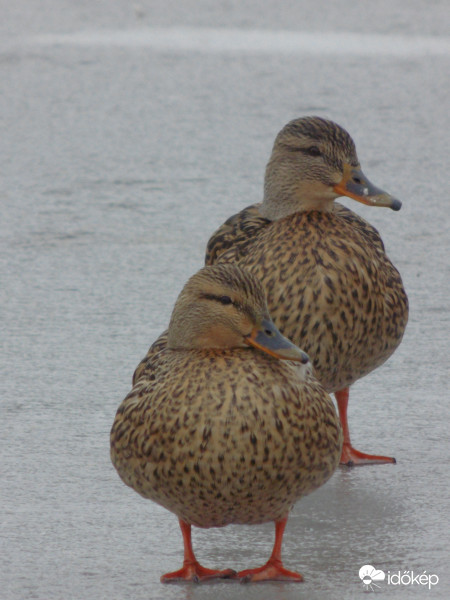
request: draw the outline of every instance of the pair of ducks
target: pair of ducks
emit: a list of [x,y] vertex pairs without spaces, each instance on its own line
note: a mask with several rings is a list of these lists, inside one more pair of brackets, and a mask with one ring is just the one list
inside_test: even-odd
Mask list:
[[[188,280],[175,305],[169,327],[152,346],[134,373],[133,387],[118,410],[111,433],[111,458],[125,484],[178,515],[184,543],[184,567],[161,578],[163,582],[186,580],[197,581],[214,578],[237,578],[243,581],[285,580],[302,581],[302,575],[284,568],[281,558],[282,537],[292,504],[327,481],[338,465],[395,462],[392,458],[362,453],[352,447],[347,422],[348,386],[383,363],[401,342],[408,315],[408,303],[399,273],[387,258],[380,235],[371,225],[350,210],[334,202],[338,196],[348,196],[366,204],[399,210],[402,203],[370,183],[361,170],[352,137],[337,124],[315,116],[291,121],[278,133],[266,171],[263,202],[249,207],[227,220],[208,241],[205,267]],[[275,542],[270,560],[263,566],[242,571],[208,569],[199,564],[192,549],[191,526],[219,527],[231,524],[253,524],[275,521]],[[338,417],[328,392],[335,392],[339,413]]]

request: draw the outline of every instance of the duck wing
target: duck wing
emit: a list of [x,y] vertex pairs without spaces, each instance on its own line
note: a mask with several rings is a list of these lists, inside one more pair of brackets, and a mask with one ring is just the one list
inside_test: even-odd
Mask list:
[[254,240],[260,230],[267,226],[271,221],[261,216],[259,212],[260,204],[253,204],[227,219],[223,225],[216,230],[209,240],[207,244],[205,260],[205,265],[213,265],[222,253],[233,248],[236,254],[236,262],[245,252],[246,246]]
[[154,379],[154,374],[158,365],[160,352],[166,348],[167,344],[168,330],[164,331],[150,347],[147,353],[135,370],[133,375],[132,382],[133,387],[140,380],[144,378],[150,380]]

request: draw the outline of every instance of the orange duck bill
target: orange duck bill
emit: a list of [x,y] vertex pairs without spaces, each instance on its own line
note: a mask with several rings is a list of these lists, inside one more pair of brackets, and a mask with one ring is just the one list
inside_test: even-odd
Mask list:
[[402,203],[398,200],[383,190],[371,183],[360,168],[348,164],[344,165],[343,176],[340,182],[333,186],[333,190],[341,196],[346,196],[354,199],[364,204],[372,206],[388,207],[395,211],[400,210]]
[[268,318],[264,318],[259,325],[255,326],[251,333],[243,339],[246,343],[253,346],[266,353],[279,359],[295,361],[305,364],[309,361],[309,356],[294,344],[281,334],[272,321]]

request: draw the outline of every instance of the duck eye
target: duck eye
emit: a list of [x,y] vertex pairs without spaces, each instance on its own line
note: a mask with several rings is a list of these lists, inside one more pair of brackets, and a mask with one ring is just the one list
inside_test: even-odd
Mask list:
[[228,296],[223,296],[219,298],[219,301],[224,305],[228,305],[232,303],[232,301],[230,297]]
[[321,152],[319,148],[316,146],[312,146],[308,148],[307,147],[306,152],[311,156],[316,157],[321,156]]

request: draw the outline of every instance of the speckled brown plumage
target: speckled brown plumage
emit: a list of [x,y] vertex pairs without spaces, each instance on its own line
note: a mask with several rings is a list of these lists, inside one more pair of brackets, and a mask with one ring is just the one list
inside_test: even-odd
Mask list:
[[[231,262],[251,270],[260,280],[264,286],[271,315],[278,328],[311,356],[317,377],[328,391],[336,391],[348,386],[383,363],[400,343],[407,320],[407,301],[399,273],[386,256],[381,238],[371,225],[343,206],[337,204],[333,212],[312,211],[295,213],[278,221],[268,222],[263,218],[259,231],[249,236],[238,228],[239,215],[233,216],[235,243],[231,248],[228,226],[224,226],[209,241],[207,259],[218,263]],[[239,214],[246,220],[249,208]]]
[[[131,391],[119,407],[111,432],[111,458],[122,480],[144,497],[152,500],[178,515],[182,526],[219,527],[233,523],[253,524],[271,521],[284,524],[287,514],[295,502],[327,481],[337,466],[342,446],[342,432],[332,400],[311,373],[310,367],[291,360],[307,361],[307,356],[279,335],[270,322],[262,286],[255,277],[233,265],[217,265],[203,269],[189,280],[176,303],[169,328],[160,346],[150,351]],[[248,346],[256,332],[267,337],[267,352]],[[286,572],[281,565],[275,578],[301,580],[301,575]],[[190,562],[185,560],[185,565],[175,578],[192,578]],[[267,572],[259,570],[255,577],[268,578]],[[282,533],[277,530],[280,549]],[[251,344],[261,343],[258,336]],[[269,578],[274,577],[272,564]]]
[[232,523],[259,523],[278,519],[285,515],[299,498],[320,486],[330,477],[337,465],[340,449],[340,429],[332,402],[312,375],[299,376],[298,368],[251,349],[176,351],[165,349],[159,356],[152,381],[141,380],[127,397],[120,408],[111,434],[113,461],[123,480],[143,496],[157,502],[189,523],[201,527],[223,526]]
[[150,347],[145,356],[140,362],[133,373],[132,384],[134,387],[143,376],[148,379],[152,377],[152,373],[155,369],[155,364],[156,358],[160,351],[166,348],[167,342],[167,330],[161,334]]

